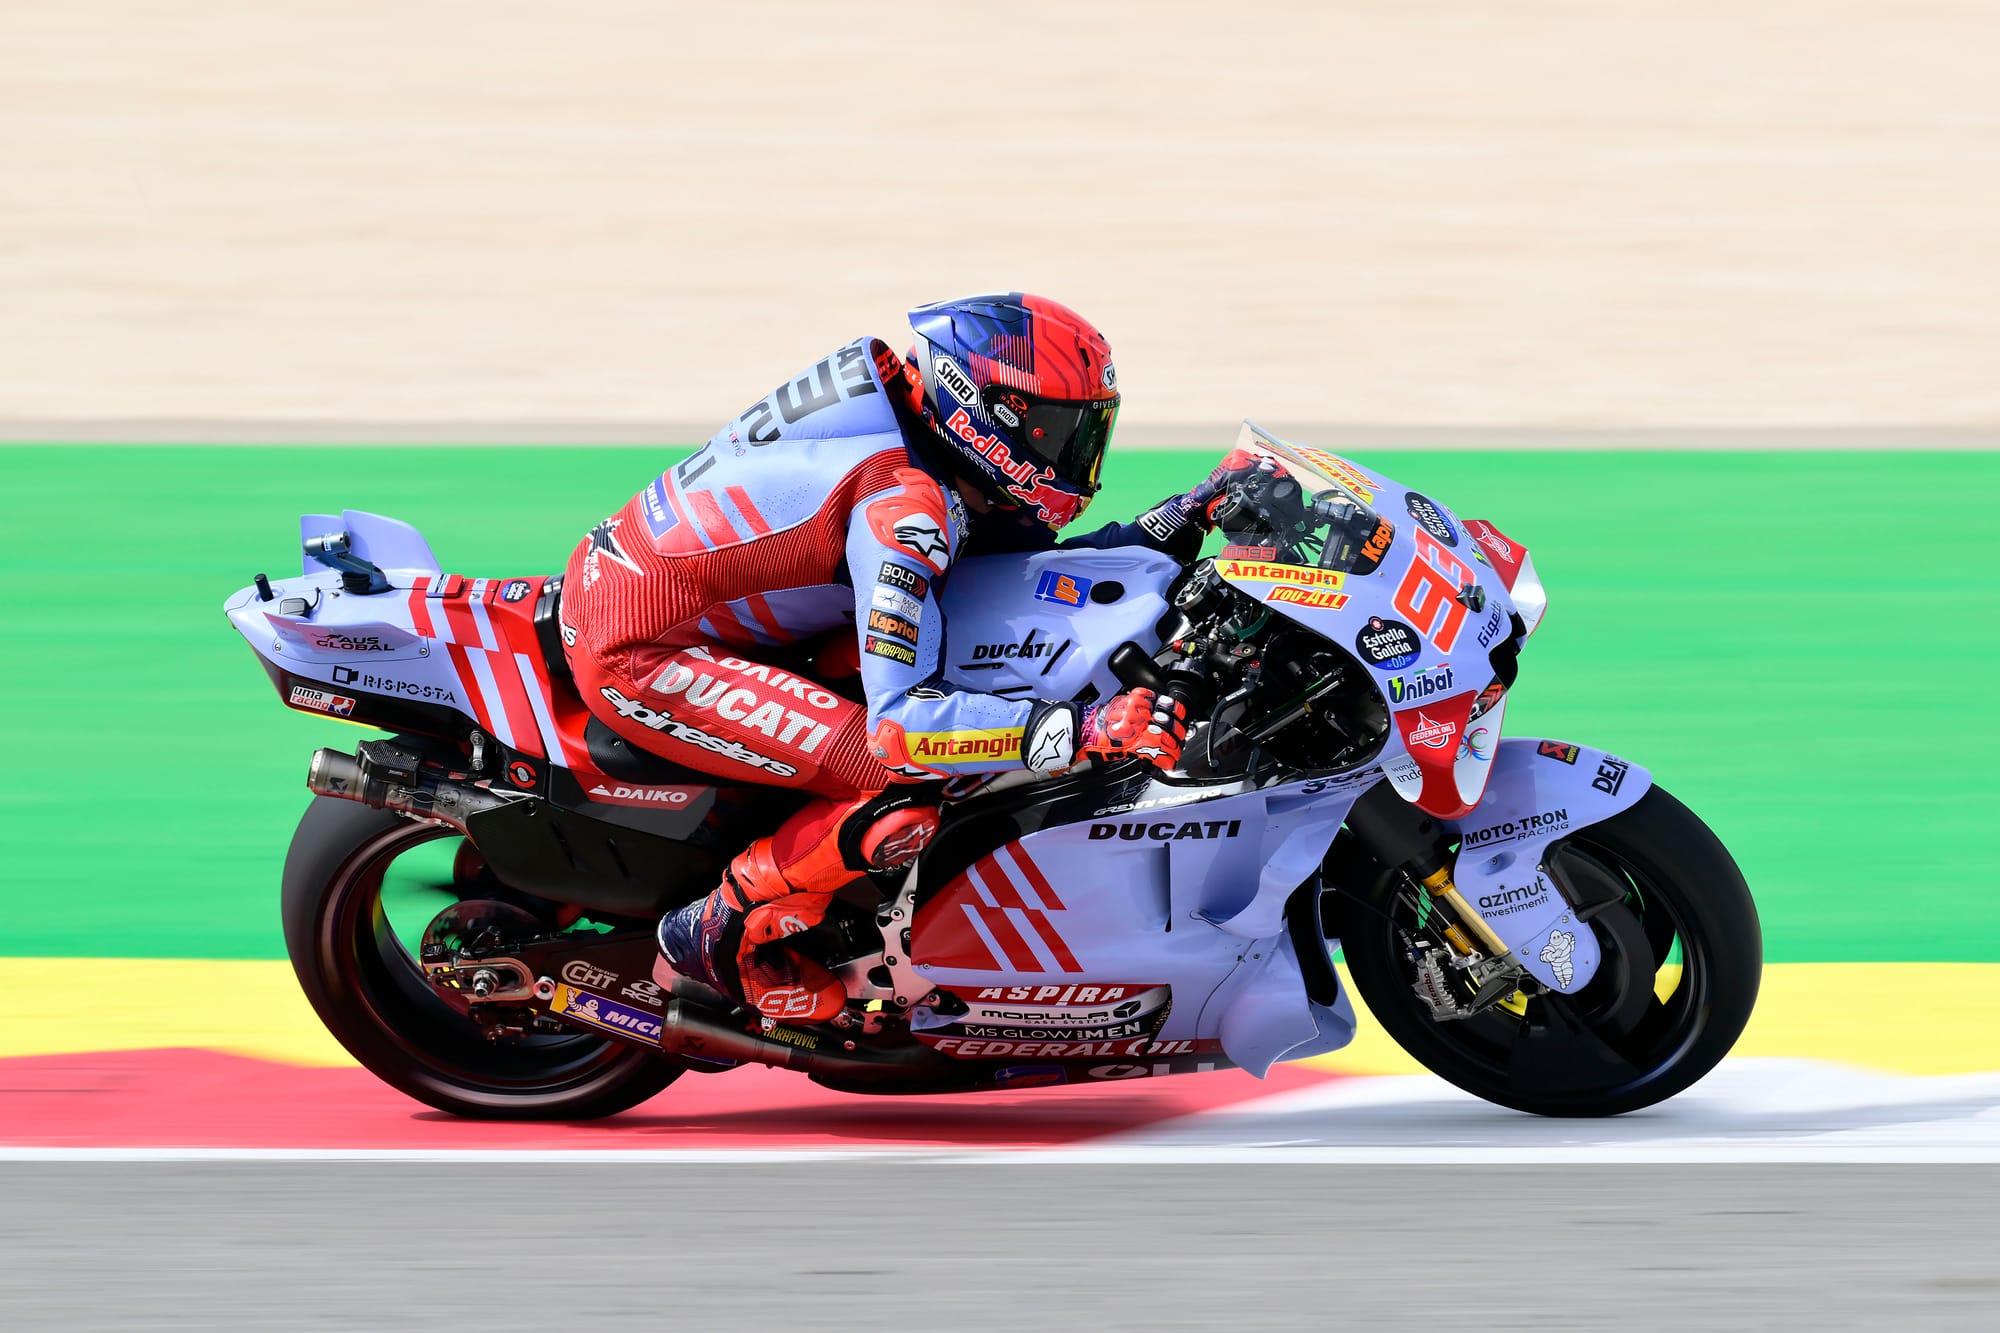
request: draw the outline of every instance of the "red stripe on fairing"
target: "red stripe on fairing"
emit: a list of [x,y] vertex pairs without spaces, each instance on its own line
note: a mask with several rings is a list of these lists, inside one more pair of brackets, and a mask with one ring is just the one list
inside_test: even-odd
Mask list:
[[[495,731],[494,718],[496,711],[505,718],[504,701],[487,698],[471,665],[470,653],[479,652],[488,657],[488,666],[492,666],[491,655],[484,654],[477,625],[468,603],[470,583],[463,583],[459,594],[435,599],[455,642],[446,645],[462,682],[466,687],[478,721],[487,731]],[[517,740],[520,733],[510,727]],[[496,687],[502,678],[496,673]]]
[[1003,848],[1039,897],[1043,906],[1051,910],[1066,910],[1065,906],[1038,867],[1016,842]]
[[515,748],[536,757],[546,757],[538,723],[527,698],[526,689],[513,654],[503,649],[487,654],[488,663],[503,697]]
[[491,711],[477,677],[471,667],[466,647],[458,642],[444,645],[460,681],[466,690],[475,718],[482,728],[492,731]]
[[1029,922],[1037,931],[1057,961],[1060,970],[1064,972],[1080,972],[1084,970],[1060,934],[1044,913],[1031,909],[1025,912]]
[[761,645],[766,641],[741,620],[733,608],[724,603],[716,603],[709,608],[705,620],[712,628],[717,638],[742,646]]
[[[539,641],[532,631],[532,615],[524,618],[529,628],[526,646],[522,651],[531,664],[533,679],[527,685],[537,691],[546,708],[563,755],[549,757],[560,761],[567,767],[587,766],[587,752],[581,754],[573,747],[571,738],[562,726],[546,661],[542,653]],[[532,607],[539,598],[545,579],[537,579],[533,597],[524,604]]]
[[765,597],[761,593],[750,595],[744,599],[748,608],[759,624],[771,637],[781,643],[787,643],[796,639],[797,635],[786,629],[778,620]]
[[410,612],[416,632],[425,637],[435,637],[427,604],[428,599],[426,594],[431,581],[428,576],[419,576],[410,594]]
[[703,532],[712,544],[717,547],[740,544],[741,539],[735,531],[712,493],[704,491],[689,495],[688,501],[696,516]]
[[987,889],[999,907],[1026,908],[1026,904],[1015,887],[1000,867],[992,853],[980,858],[969,870]]
[[[979,877],[1000,907],[1018,909],[1024,920],[1048,948],[1048,955],[1056,960],[1056,971],[1079,973],[1084,970],[1046,913],[1026,901],[1000,867],[1000,861],[990,853],[972,865],[972,872]],[[1010,856],[1017,867],[1029,867],[1028,859],[1017,849],[1010,849]],[[1041,891],[1048,889],[1048,884],[1040,878],[1040,870],[1029,880]],[[1003,913],[986,913],[986,925],[991,925]],[[1062,911],[1054,901],[1054,892],[1041,900]],[[1040,967],[1040,959],[1036,959],[1036,967]]]
[[982,906],[976,909],[981,922],[992,936],[1012,970],[1026,972],[1039,972],[1043,970],[1039,957],[1019,932],[1004,910]]
[[[975,863],[971,870],[991,893],[998,907],[981,912],[981,918],[1010,955],[1010,962],[1020,970],[1041,971],[1040,959],[1015,929],[1005,909],[1011,908],[1020,911],[1029,928],[1035,932],[1057,963],[1059,971],[1078,972],[1084,970],[1044,912],[1026,902],[992,853]],[[1021,943],[1027,963],[1013,962],[1011,948],[1003,932]]]
[[771,529],[746,492],[741,486],[730,486],[725,489],[726,494],[757,536],[768,535]]

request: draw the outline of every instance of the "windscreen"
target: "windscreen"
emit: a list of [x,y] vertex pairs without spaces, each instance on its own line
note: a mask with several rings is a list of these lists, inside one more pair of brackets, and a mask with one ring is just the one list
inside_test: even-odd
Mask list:
[[1317,566],[1345,573],[1368,574],[1378,568],[1396,537],[1396,525],[1373,509],[1374,490],[1371,480],[1344,460],[1323,450],[1283,442],[1245,421],[1235,447],[1274,458],[1301,485],[1320,544]]

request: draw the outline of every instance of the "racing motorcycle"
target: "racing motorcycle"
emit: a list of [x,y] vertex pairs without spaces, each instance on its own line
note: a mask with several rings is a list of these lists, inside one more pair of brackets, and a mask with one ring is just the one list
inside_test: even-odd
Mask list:
[[730,855],[780,822],[801,797],[770,786],[732,785],[632,748],[589,712],[568,676],[559,628],[560,578],[446,575],[415,528],[362,511],[302,519],[303,574],[242,589],[225,606],[288,706],[387,733],[310,759],[308,805],[283,868],[283,919],[290,960],[319,1017],[358,1062],[412,1097],[465,1117],[577,1119],[630,1109],[684,1076],[769,1064],[853,1093],[920,1094],[1103,1082],[1270,1065],[1336,1051],[1355,1035],[1350,984],[1395,1041],[1433,1072],[1491,1103],[1545,1115],[1602,1116],[1649,1106],[1691,1085],[1727,1053],[1752,1013],[1762,964],[1759,919],[1741,873],[1712,832],[1636,763],[1581,743],[1501,735],[1510,690],[1547,600],[1528,551],[1495,527],[1331,453],[1282,441],[1246,423],[1237,446],[1271,464],[1230,485],[1213,510],[1227,545],[1188,566],[1146,548],[1074,549],[963,560],[945,587],[947,680],[983,692],[1091,701],[1140,684],[1175,695],[1194,719],[1180,765],[1165,773],[1137,759],[952,785],[938,835],[908,870],[855,881],[801,945],[834,969],[851,1001],[829,1024],[786,1026],[654,968],[653,927],[661,913],[709,892]]

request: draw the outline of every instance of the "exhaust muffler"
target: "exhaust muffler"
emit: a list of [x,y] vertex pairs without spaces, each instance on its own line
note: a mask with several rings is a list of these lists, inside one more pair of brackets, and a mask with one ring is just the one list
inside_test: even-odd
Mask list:
[[471,817],[527,797],[512,793],[503,794],[462,781],[439,765],[425,762],[417,752],[384,740],[361,744],[355,756],[323,747],[313,752],[305,785],[316,794],[355,801],[377,808],[445,824],[464,832]]

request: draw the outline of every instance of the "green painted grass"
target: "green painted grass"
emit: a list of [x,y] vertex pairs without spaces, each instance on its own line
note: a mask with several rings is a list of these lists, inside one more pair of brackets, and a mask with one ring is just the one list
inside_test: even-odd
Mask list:
[[[2000,454],[1364,453],[1361,457],[1471,516],[1486,517],[1532,548],[1552,601],[1507,716],[1510,731],[1602,744],[1642,764],[1708,820],[1741,861],[1762,909],[1773,961],[1987,960],[2000,929],[2000,896],[1988,891],[1974,851],[1995,822],[2000,724],[1987,698],[2000,658]],[[219,605],[255,573],[296,570],[296,514],[352,507],[391,513],[423,528],[449,569],[506,576],[558,569],[579,534],[679,453],[614,449],[22,447],[0,450],[0,955],[281,957],[277,880],[312,747],[351,744],[359,733],[283,709]],[[1124,516],[1199,475],[1208,455],[1134,452],[1119,457],[1090,519]]]

